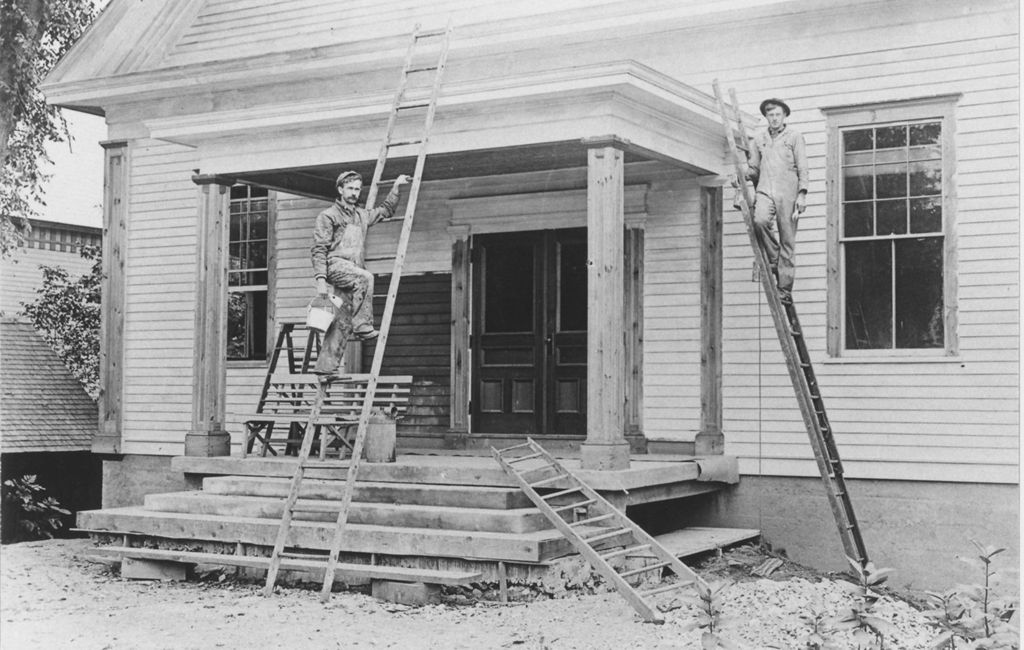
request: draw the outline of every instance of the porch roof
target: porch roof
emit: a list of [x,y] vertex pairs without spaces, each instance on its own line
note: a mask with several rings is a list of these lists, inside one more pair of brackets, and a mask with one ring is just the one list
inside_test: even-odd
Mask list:
[[[425,181],[585,166],[587,148],[612,143],[626,151],[626,163],[659,160],[700,175],[720,173],[724,166],[725,142],[713,97],[633,60],[532,72],[524,75],[446,84],[439,102],[424,177]],[[302,195],[320,198],[334,197],[333,180],[341,169],[353,168],[368,176],[372,172],[391,101],[390,94],[381,93],[350,98],[263,104],[248,108],[151,119],[144,122],[152,137],[198,148],[201,170]],[[387,176],[411,172],[415,158],[415,145],[393,150]]]

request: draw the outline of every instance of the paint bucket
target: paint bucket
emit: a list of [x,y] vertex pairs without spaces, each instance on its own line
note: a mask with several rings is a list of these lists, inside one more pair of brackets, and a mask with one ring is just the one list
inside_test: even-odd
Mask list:
[[331,300],[316,296],[309,304],[306,317],[306,325],[310,328],[325,333],[333,321],[335,314],[335,308]]

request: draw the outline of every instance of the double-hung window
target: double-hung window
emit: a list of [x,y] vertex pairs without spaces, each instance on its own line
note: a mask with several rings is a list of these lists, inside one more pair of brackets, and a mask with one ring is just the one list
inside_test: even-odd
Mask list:
[[273,211],[272,198],[267,189],[236,184],[230,191],[230,215],[229,238],[227,356],[228,360],[265,360],[268,346],[268,288],[270,284],[270,247]]
[[953,138],[955,97],[946,97],[825,110],[829,128],[829,351],[832,356],[956,354],[955,188]]

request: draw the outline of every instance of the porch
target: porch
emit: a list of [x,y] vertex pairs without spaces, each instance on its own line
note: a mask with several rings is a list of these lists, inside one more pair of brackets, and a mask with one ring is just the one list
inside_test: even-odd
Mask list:
[[[392,463],[364,463],[361,467],[341,556],[344,562],[419,569],[479,572],[486,581],[497,581],[502,573],[509,579],[541,580],[557,559],[574,553],[572,547],[489,456],[403,453]],[[77,526],[102,541],[167,550],[186,549],[232,555],[266,556],[274,542],[295,458],[279,457],[176,457],[171,466],[199,490],[147,495],[144,505],[80,512]],[[617,506],[625,510],[646,504],[674,502],[672,521],[647,522],[670,550],[683,557],[757,538],[758,530],[687,527],[685,501],[675,501],[723,490],[738,481],[736,459],[728,456],[699,457],[652,454],[635,457],[628,470],[581,470],[577,453],[561,461]],[[341,499],[347,461],[314,462],[303,485],[302,498],[325,507]],[[329,549],[335,517],[329,512],[303,513],[293,526],[293,544],[311,552]],[[557,492],[561,484],[553,484],[544,489]]]

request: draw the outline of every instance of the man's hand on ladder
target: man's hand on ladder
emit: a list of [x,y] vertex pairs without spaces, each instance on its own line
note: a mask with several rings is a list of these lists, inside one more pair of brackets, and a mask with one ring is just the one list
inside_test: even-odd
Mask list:
[[395,181],[395,185],[401,185],[409,183],[412,180],[410,176],[405,174],[402,174],[397,177]]

